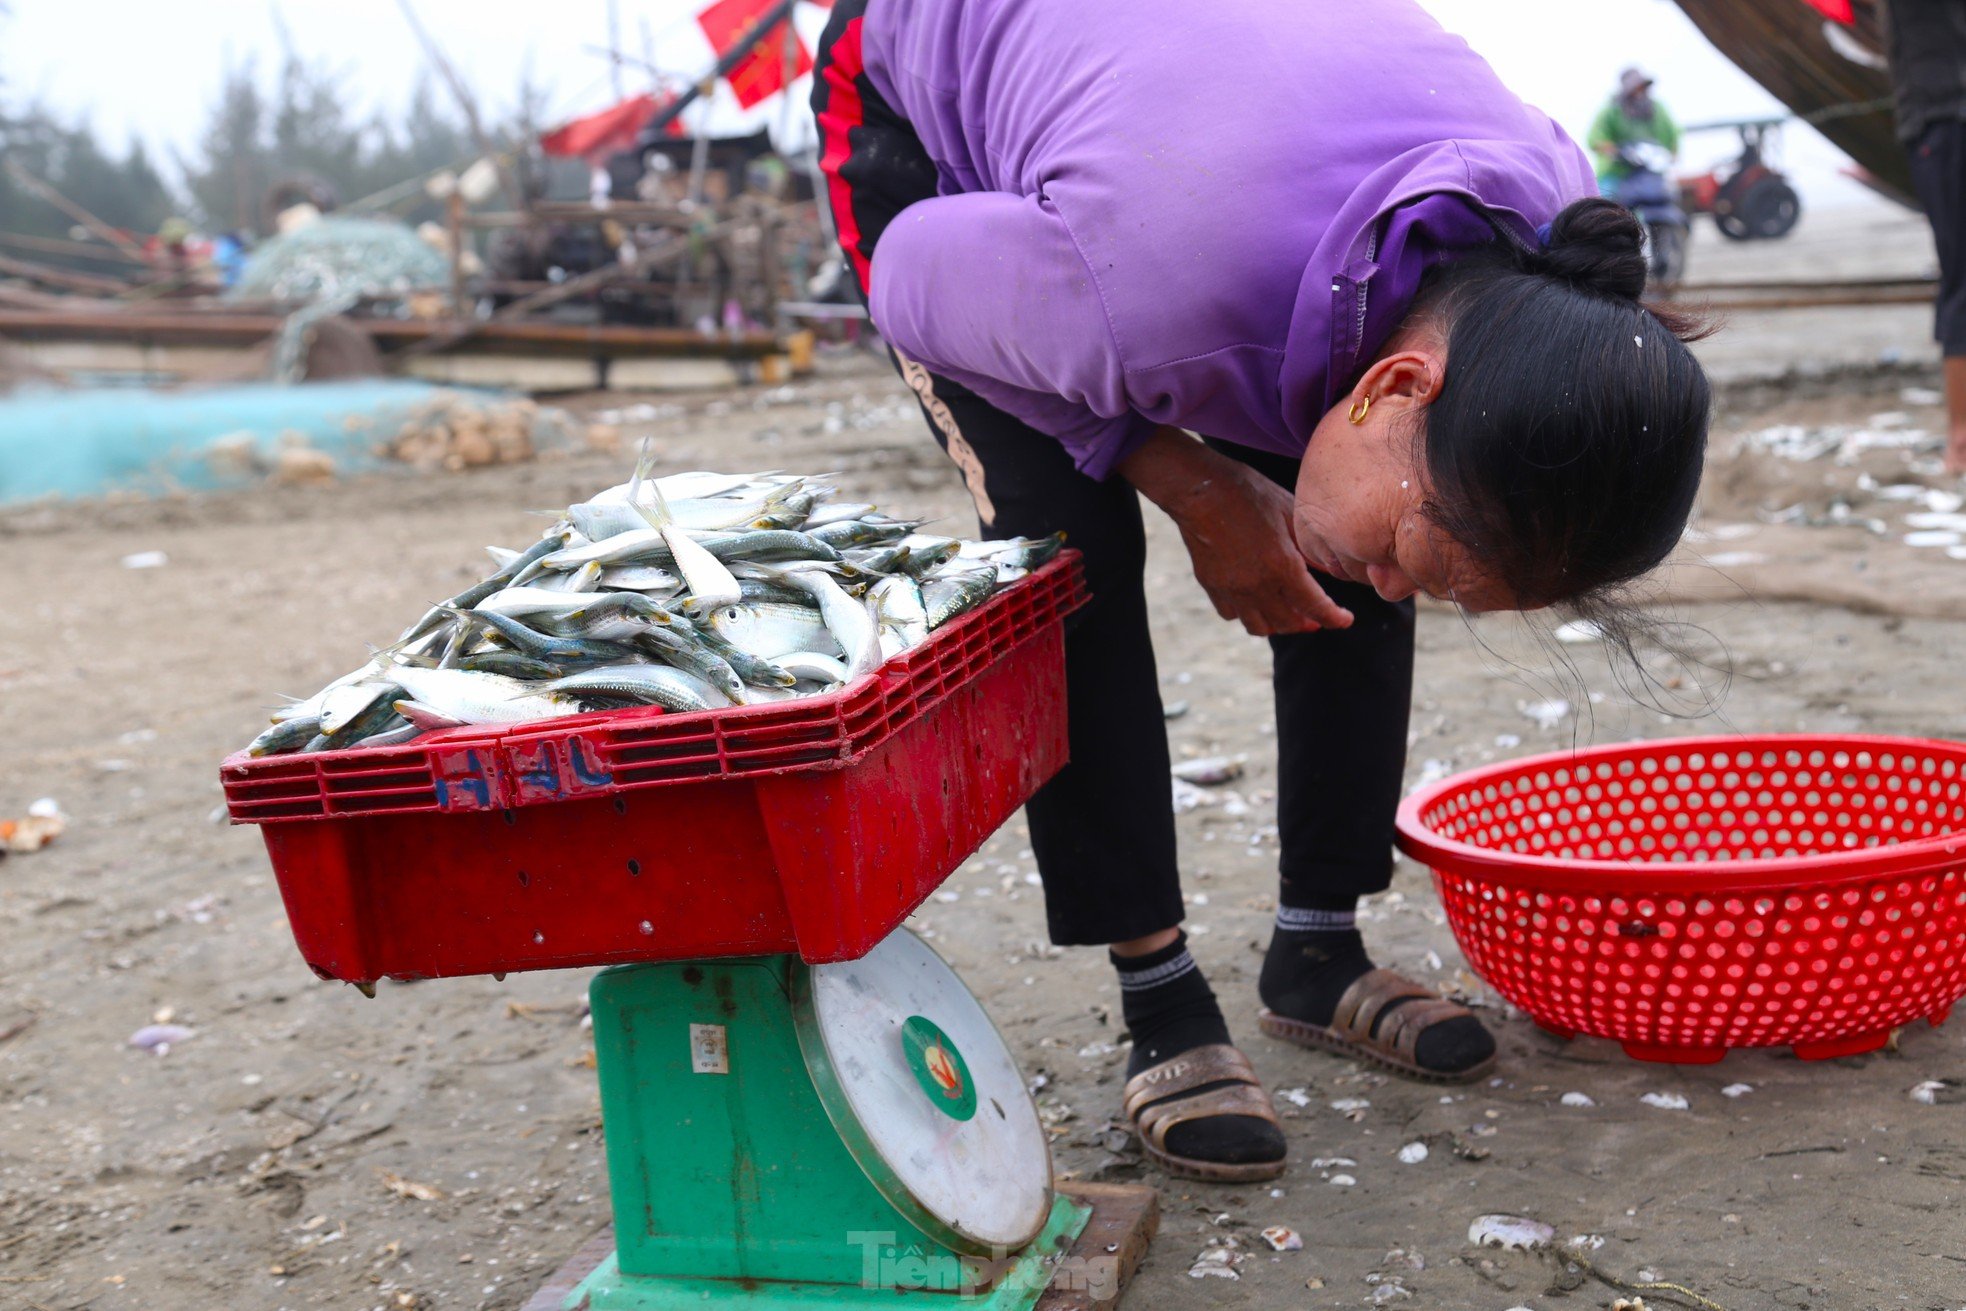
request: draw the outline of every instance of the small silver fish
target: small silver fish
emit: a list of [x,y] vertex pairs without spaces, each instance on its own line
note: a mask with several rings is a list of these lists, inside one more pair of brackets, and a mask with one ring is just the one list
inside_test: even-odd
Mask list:
[[847,594],[828,573],[817,569],[793,571],[787,575],[796,585],[806,588],[818,603],[829,634],[845,654],[849,679],[857,678],[875,668],[882,660],[878,622],[868,604]]
[[839,654],[840,648],[827,627],[822,612],[808,600],[803,604],[791,604],[780,601],[742,601],[708,610],[705,625],[734,646],[757,658],[775,661],[777,657],[799,651]]
[[318,735],[321,721],[317,715],[302,715],[287,718],[262,731],[248,746],[247,753],[255,757],[284,754],[300,750],[311,739]]
[[534,686],[502,675],[453,669],[421,669],[405,666],[394,671],[394,676],[414,701],[453,721],[473,724],[520,723],[578,713],[581,708],[575,699],[538,691]]
[[868,503],[836,502],[817,506],[809,512],[806,522],[806,531],[836,523],[859,519],[876,511],[877,507]]
[[799,680],[827,684],[838,684],[847,681],[848,672],[845,663],[835,657],[812,651],[800,651],[781,657],[776,664]]
[[559,679],[545,685],[541,691],[554,695],[610,697],[648,702],[679,711],[705,710],[730,703],[729,699],[705,682],[684,671],[660,665],[629,664],[602,667]]
[[720,691],[730,702],[742,704],[745,693],[745,683],[728,661],[702,643],[696,631],[690,625],[679,625],[675,628],[651,626],[639,636],[638,647],[687,672]]
[[320,732],[331,738],[342,737],[351,723],[358,720],[380,701],[392,700],[402,692],[396,684],[379,679],[344,685],[333,690],[323,701],[319,716]]
[[[712,628],[700,627],[695,630],[696,639],[711,653],[726,662],[748,688],[789,688],[796,683],[797,677],[771,661],[752,655],[724,639]],[[747,689],[746,698],[752,694]]]
[[404,744],[419,736],[425,731],[412,723],[403,723],[371,734],[351,743],[352,746],[366,748],[391,746]]
[[462,721],[448,716],[427,705],[410,699],[402,699],[394,702],[394,709],[406,720],[421,731],[430,731],[464,726]]
[[526,586],[509,588],[487,597],[472,608],[477,612],[502,614],[519,620],[544,615],[563,614],[593,605],[594,595],[587,593],[572,593],[544,587]]
[[936,629],[987,599],[996,589],[996,572],[994,567],[947,573],[928,579],[923,585],[922,592],[929,628]]
[[868,595],[873,604],[884,633],[891,632],[897,637],[903,650],[926,640],[929,634],[928,616],[921,588],[914,579],[904,576],[894,576],[882,579],[870,588]]
[[607,566],[603,569],[599,581],[601,588],[617,590],[631,590],[652,593],[680,591],[683,585],[681,576],[660,566],[648,564]]
[[909,534],[907,526],[899,524],[872,523],[863,519],[837,521],[809,529],[809,535],[835,548],[842,548],[895,542]]

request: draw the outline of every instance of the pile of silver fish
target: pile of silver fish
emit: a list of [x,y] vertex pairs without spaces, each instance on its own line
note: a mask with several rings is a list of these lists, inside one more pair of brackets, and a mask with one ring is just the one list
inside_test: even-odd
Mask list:
[[481,582],[434,606],[367,664],[279,712],[248,749],[253,756],[400,744],[428,731],[465,725],[512,724],[635,704],[690,712],[770,702],[836,691],[1055,556],[1063,537],[980,542],[923,534],[920,521],[889,517],[873,504],[848,501],[820,478],[777,474],[681,473],[654,479],[646,451],[630,480],[569,508],[538,541],[521,552],[488,547],[499,567]]

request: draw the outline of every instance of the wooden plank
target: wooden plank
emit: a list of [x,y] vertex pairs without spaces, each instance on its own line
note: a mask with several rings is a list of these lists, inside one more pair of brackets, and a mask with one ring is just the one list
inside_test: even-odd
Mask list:
[[1929,305],[1935,297],[1931,287],[1904,285],[1896,287],[1850,290],[1831,288],[1770,294],[1751,289],[1744,294],[1716,289],[1703,293],[1693,293],[1677,288],[1662,302],[1696,310],[1707,309],[1738,311],[1903,305]]
[[[722,358],[757,358],[780,350],[776,336],[762,332],[707,336],[689,328],[669,328],[614,324],[590,324],[532,320],[516,320],[504,322],[474,322],[470,336],[459,337],[451,349],[509,350],[518,345],[540,353],[617,357],[677,355]],[[438,320],[378,320],[363,321],[381,346],[398,348],[426,340],[436,341],[457,335],[458,325]]]
[[[690,329],[537,321],[475,322],[471,335],[458,341],[455,350],[573,356],[579,358],[693,357],[723,359],[755,359],[781,351],[776,335],[760,332],[707,336]],[[276,335],[285,320],[278,315],[201,312],[134,311],[114,313],[59,310],[0,310],[0,338],[140,341],[160,338],[170,343],[252,345]],[[358,319],[385,352],[455,335],[460,324],[441,320]]]
[[1110,1311],[1120,1304],[1126,1287],[1145,1258],[1159,1221],[1157,1192],[1148,1186],[1067,1182],[1059,1191],[1093,1207],[1093,1215],[1072,1247],[1058,1263],[1052,1283],[1040,1297],[1033,1311]]
[[[483,353],[439,353],[397,360],[394,370],[402,375],[444,385],[479,387],[534,393],[582,391],[600,388],[600,367],[590,359]],[[728,375],[729,365],[711,360],[710,365]]]
[[613,1253],[615,1242],[614,1231],[611,1223],[589,1238],[566,1263],[557,1269],[523,1306],[522,1311],[559,1311],[577,1286]]
[[80,381],[103,375],[139,376],[159,384],[171,382],[240,382],[258,380],[265,374],[266,357],[258,347],[210,345],[172,345],[162,342],[31,340],[20,344],[20,353],[30,366],[50,374]]

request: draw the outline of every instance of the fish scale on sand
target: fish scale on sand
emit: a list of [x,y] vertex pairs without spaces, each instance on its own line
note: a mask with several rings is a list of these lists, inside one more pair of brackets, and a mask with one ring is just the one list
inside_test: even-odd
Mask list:
[[425,732],[478,724],[511,724],[642,703],[685,712],[822,694],[859,677],[1056,555],[1063,537],[977,542],[921,534],[920,524],[841,496],[823,477],[698,471],[654,479],[646,450],[631,479],[571,507],[526,549],[489,548],[496,570],[481,582],[435,605],[367,664],[281,711],[248,748],[253,755],[398,744]]

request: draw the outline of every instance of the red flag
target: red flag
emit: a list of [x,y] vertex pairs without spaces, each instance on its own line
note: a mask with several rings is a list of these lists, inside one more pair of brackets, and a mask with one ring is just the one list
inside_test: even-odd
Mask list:
[[1845,25],[1854,24],[1854,16],[1851,0],[1804,0],[1812,7],[1829,19]]
[[666,101],[646,93],[629,98],[601,111],[575,119],[540,137],[541,149],[548,155],[568,157],[603,158],[632,148],[642,127]]
[[[748,109],[787,88],[787,41],[792,43],[790,74],[793,80],[810,72],[814,66],[810,54],[787,20],[774,25],[725,76],[740,106]],[[698,15],[698,23],[721,60],[774,6],[775,0],[717,0]]]

